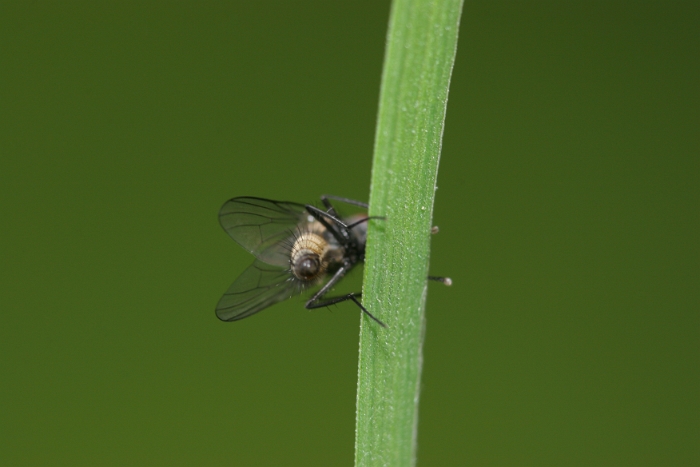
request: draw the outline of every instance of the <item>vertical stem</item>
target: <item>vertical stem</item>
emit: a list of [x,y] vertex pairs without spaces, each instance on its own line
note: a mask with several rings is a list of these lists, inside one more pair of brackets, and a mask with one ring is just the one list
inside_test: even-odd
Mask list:
[[429,257],[429,241],[436,181],[450,78],[454,62],[462,0],[393,0],[381,87],[370,199],[370,215],[386,216],[386,220],[371,221],[367,250],[363,296],[365,306],[389,326],[386,330],[363,316],[361,325],[356,428],[356,466],[409,466],[415,463],[417,420],[424,326],[424,310]]

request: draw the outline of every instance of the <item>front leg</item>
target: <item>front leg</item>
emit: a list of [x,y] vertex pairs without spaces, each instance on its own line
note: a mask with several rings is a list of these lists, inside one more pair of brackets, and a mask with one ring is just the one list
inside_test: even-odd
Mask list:
[[333,200],[342,202],[348,204],[361,207],[368,210],[368,204],[363,202],[354,200],[347,198],[331,195],[322,195],[321,198],[322,202],[331,213],[331,210],[335,211],[329,200]]
[[330,219],[340,226],[344,229],[349,230],[358,225],[372,219],[384,220],[387,218],[384,216],[368,216],[350,224],[347,224],[342,220],[336,216],[322,210],[311,205],[306,205],[306,209],[311,215],[322,223],[321,218],[326,217]]
[[[305,207],[308,213],[315,219],[325,227],[342,246],[346,246],[349,241],[349,229],[346,224],[335,216],[312,205],[307,204]],[[327,219],[333,221],[336,225],[341,227],[340,230],[331,225]]]

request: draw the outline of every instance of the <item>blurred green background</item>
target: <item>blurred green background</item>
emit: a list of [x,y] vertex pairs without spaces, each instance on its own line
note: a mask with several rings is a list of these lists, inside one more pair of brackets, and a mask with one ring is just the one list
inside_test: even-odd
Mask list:
[[[390,2],[4,2],[0,8],[0,301],[0,465],[147,465],[324,466],[353,464],[359,310],[350,305],[309,312],[295,299],[238,323],[219,323],[213,309],[223,291],[253,259],[218,226],[217,211],[226,198],[247,195],[312,203],[322,192],[367,200],[378,93]],[[453,288],[430,285],[417,462],[422,466],[508,465],[698,465],[700,461],[700,195],[699,8],[697,2],[468,2],[465,6],[449,104],[436,203],[431,272],[453,277]],[[361,273],[349,280],[360,287]]]

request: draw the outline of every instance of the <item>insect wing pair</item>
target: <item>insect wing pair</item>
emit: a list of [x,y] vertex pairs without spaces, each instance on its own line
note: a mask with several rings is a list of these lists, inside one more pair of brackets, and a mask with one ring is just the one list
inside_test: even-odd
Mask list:
[[306,302],[306,308],[311,309],[325,306],[347,300],[353,301],[370,317],[381,325],[386,326],[366,310],[357,299],[360,294],[349,294],[339,297],[323,299],[324,295],[353,267],[364,260],[367,216],[341,220],[328,199],[335,199],[366,208],[366,204],[342,198],[322,197],[326,211],[307,205],[249,197],[238,197],[227,201],[220,210],[219,217],[221,225],[232,238],[257,258],[234,282],[220,300],[216,308],[217,317],[224,321],[236,321],[252,315],[274,304],[299,294],[312,287],[320,284],[329,273],[333,274],[323,287]]

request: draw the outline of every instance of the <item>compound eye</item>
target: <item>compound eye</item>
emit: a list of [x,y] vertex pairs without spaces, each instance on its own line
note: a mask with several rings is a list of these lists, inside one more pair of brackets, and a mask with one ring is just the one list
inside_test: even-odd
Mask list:
[[306,280],[310,280],[316,277],[319,273],[320,267],[320,263],[318,257],[315,255],[305,255],[297,261],[294,265],[294,271],[295,275],[301,279]]

